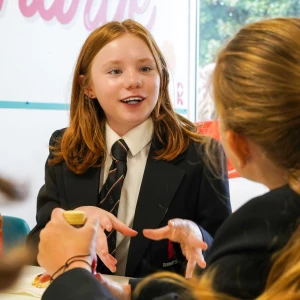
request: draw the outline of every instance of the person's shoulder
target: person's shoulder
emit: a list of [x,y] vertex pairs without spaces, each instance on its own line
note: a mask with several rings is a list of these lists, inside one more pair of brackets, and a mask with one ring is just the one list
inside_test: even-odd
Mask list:
[[272,214],[276,211],[280,212],[279,211],[293,214],[296,213],[296,214],[300,213],[300,196],[293,191],[287,184],[278,188],[271,190],[264,194],[251,199],[237,210],[235,213],[237,215],[243,215],[245,214],[250,215],[252,214],[257,216],[261,215],[266,217],[268,215]]
[[197,141],[193,140],[190,140],[189,147],[189,148],[194,149],[198,152],[204,154],[207,149],[215,153],[223,152],[223,148],[221,142],[218,140],[212,137],[208,136],[204,136],[203,135],[202,140]]
[[58,129],[53,132],[51,136],[51,138],[58,138],[62,137],[67,128],[61,128],[63,129]]
[[208,254],[208,264],[214,263],[219,259],[231,253],[245,253],[244,249],[254,250],[257,252],[256,245],[260,247],[260,252],[263,248],[270,252],[270,245],[275,249],[280,249],[287,241],[297,225],[300,212],[300,196],[295,193],[289,186],[285,185],[250,200],[234,212],[222,225],[215,236],[213,244]]
[[248,202],[248,205],[257,205],[258,203],[265,202],[273,201],[278,202],[284,202],[281,200],[286,200],[291,198],[292,197],[297,196],[295,197],[300,197],[299,195],[297,195],[287,184],[282,186],[271,190],[266,193],[256,197],[252,199]]
[[53,146],[54,145],[58,142],[57,141],[61,139],[64,133],[67,128],[61,128],[63,129],[58,129],[54,131],[51,135],[49,142],[49,144]]
[[191,140],[187,149],[185,152],[186,156],[191,157],[193,157],[197,159],[206,165],[207,165],[211,166],[210,162],[214,162],[213,166],[214,165],[218,165],[223,166],[225,161],[226,156],[221,143],[217,140],[211,137],[205,136],[204,136],[202,141],[197,141]]

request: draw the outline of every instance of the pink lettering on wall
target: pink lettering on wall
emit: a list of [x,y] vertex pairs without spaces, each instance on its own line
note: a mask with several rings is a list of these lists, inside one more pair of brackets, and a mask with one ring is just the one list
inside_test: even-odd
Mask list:
[[27,6],[27,0],[19,0],[19,7],[22,14],[26,17],[32,17],[35,13],[39,12],[40,16],[46,21],[50,21],[55,16],[60,24],[67,24],[71,22],[75,15],[79,4],[79,0],[73,0],[68,10],[64,13],[63,9],[64,9],[64,0],[54,0],[53,4],[47,10],[45,7],[43,1],[33,0],[31,4]]
[[[74,18],[78,10],[79,0],[69,1],[69,6],[65,7],[65,0],[54,0],[51,6],[46,10],[44,0],[31,0],[31,4],[27,4],[28,0],[19,0],[19,8],[23,16],[29,18],[38,13],[43,20],[48,21],[52,20],[55,17],[60,24],[69,24]],[[126,18],[135,18],[136,15],[143,15],[151,9],[151,0],[145,0],[142,4],[138,5],[139,0],[119,0],[113,17],[112,20],[116,20],[120,21]],[[93,9],[95,11],[94,0],[86,0],[83,18],[85,27],[89,32],[109,21],[107,14],[108,10],[109,0],[102,0],[97,12],[94,18],[91,17]],[[156,6],[154,5],[151,10],[149,19],[146,26],[150,31],[155,23],[156,15]],[[4,0],[0,0],[0,11],[2,6]],[[125,16],[125,12],[128,5],[128,16]],[[112,3],[116,3],[118,0],[114,0]]]
[[183,105],[183,84],[179,82],[177,84],[177,100],[176,105]]
[[0,11],[2,9],[3,1],[5,0],[0,0]]
[[[150,4],[151,0],[147,0],[143,2],[145,3],[140,7],[138,5],[138,0],[131,0],[129,8],[129,18],[134,19],[134,14],[144,14],[147,10]],[[153,7],[150,18],[147,25],[145,26],[150,30],[153,26],[155,21],[156,15],[156,6]]]

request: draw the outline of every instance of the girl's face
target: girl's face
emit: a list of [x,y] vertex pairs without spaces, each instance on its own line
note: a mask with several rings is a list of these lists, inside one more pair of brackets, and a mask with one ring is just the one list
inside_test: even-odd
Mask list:
[[86,90],[86,94],[90,97],[97,98],[105,114],[109,126],[117,133],[121,136],[130,130],[148,119],[158,100],[160,84],[160,79],[156,64],[152,54],[146,43],[140,39],[131,34],[125,34],[109,43],[99,51],[92,62],[91,71],[91,86]]

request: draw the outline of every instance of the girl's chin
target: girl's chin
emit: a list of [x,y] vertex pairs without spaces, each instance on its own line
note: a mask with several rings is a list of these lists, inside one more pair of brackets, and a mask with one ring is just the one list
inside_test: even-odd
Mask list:
[[122,121],[117,123],[118,124],[114,123],[108,122],[108,124],[111,128],[113,130],[120,136],[122,136],[126,134],[129,131],[138,126],[148,119],[149,117],[140,119],[142,118],[137,119],[129,118],[122,118]]

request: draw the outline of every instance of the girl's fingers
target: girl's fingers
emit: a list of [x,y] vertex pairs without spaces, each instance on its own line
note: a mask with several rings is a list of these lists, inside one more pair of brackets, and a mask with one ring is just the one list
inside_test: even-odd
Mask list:
[[192,278],[194,270],[196,265],[196,261],[195,261],[191,259],[189,259],[187,263],[186,271],[185,276],[187,278]]
[[137,231],[136,231],[129,227],[119,220],[114,216],[112,215],[111,221],[114,229],[119,232],[126,236],[130,236],[132,237],[137,235]]
[[190,246],[197,248],[199,248],[205,251],[208,247],[207,243],[202,240],[202,237],[199,236],[194,233],[190,233],[188,237],[188,241],[187,241]]
[[164,226],[164,227],[157,229],[144,229],[143,232],[144,236],[147,238],[154,240],[159,240],[166,239],[170,238],[170,229],[168,226]]

